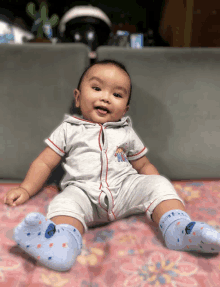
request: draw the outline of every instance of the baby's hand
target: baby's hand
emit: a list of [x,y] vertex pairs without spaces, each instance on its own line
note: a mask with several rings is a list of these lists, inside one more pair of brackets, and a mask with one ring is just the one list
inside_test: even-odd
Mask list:
[[17,187],[15,188],[13,188],[7,192],[6,197],[5,195],[4,203],[9,205],[12,206],[16,206],[21,204],[25,202],[29,199],[29,194],[28,196],[27,190],[26,192],[23,188]]

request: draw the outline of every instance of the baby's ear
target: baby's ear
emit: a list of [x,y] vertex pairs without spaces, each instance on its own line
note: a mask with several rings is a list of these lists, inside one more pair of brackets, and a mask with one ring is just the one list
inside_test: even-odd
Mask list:
[[73,91],[74,97],[75,99],[75,96],[79,93],[80,93],[78,89],[74,89]]
[[79,97],[80,93],[78,89],[74,89],[74,93],[75,105],[76,107],[80,107],[76,105],[80,104],[79,103]]
[[128,112],[129,108],[129,106],[127,106],[124,112],[123,116]]

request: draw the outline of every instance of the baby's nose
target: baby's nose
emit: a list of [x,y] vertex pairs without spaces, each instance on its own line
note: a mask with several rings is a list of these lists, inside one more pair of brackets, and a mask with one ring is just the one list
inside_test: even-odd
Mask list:
[[110,96],[109,93],[103,93],[101,97],[102,97],[103,100],[108,101],[110,100]]

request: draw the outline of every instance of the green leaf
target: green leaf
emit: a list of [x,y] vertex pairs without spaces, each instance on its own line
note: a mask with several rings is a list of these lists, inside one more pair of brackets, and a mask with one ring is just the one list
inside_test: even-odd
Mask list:
[[36,10],[35,9],[35,4],[31,2],[27,4],[26,9],[27,14],[31,17],[35,19]]
[[47,16],[47,8],[44,6],[42,6],[40,12],[41,16],[41,20],[42,18],[45,23]]
[[59,21],[59,17],[55,14],[53,14],[49,20],[50,23],[52,27],[56,26],[57,25]]

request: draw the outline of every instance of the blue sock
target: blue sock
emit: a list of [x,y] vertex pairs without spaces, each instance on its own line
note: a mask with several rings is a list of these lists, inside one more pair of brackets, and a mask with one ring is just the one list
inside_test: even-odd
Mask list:
[[169,249],[183,251],[199,251],[205,253],[216,253],[220,252],[220,233],[213,228],[207,224],[203,222],[198,222],[192,221],[187,213],[181,210],[170,210],[164,214],[161,218],[159,223],[159,227],[162,232],[166,245]]
[[66,271],[70,269],[75,261],[76,257],[81,253],[82,241],[82,237],[80,233],[76,228],[71,225],[65,224],[61,224],[57,225],[52,221],[45,218],[42,214],[34,212],[27,215],[25,219],[14,229],[14,240],[18,243],[19,247],[32,256],[44,265],[54,270],[59,271]]

